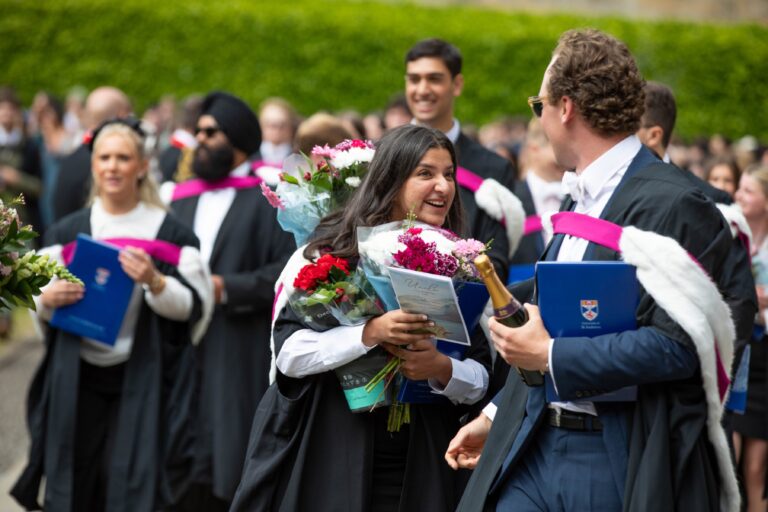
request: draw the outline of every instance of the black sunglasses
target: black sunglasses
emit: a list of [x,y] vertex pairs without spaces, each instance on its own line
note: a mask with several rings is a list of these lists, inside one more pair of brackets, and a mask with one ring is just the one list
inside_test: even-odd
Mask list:
[[545,95],[543,96],[533,96],[529,97],[527,101],[529,106],[532,110],[535,116],[539,118],[542,116],[543,110],[543,102],[549,97]]
[[203,128],[199,127],[196,127],[194,133],[196,137],[200,132],[204,133],[207,138],[212,138],[217,133],[222,130],[221,129],[217,127],[207,127]]

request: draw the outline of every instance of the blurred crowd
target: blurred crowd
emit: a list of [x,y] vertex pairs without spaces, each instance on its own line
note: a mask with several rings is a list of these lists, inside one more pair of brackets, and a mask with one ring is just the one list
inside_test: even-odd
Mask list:
[[[57,184],[62,163],[81,145],[86,134],[109,116],[136,114],[129,98],[115,89],[111,91],[123,103],[117,108],[98,94],[89,105],[87,89],[80,87],[72,88],[64,98],[45,91],[36,92],[30,105],[24,105],[13,87],[0,87],[0,197],[5,199],[23,193],[27,203],[23,216],[41,232],[70,210],[60,204],[67,199],[57,197]],[[396,94],[379,110],[366,113],[350,110],[335,112],[323,111],[304,116],[283,98],[268,98],[261,103],[258,113],[263,134],[260,152],[263,161],[278,167],[287,156],[296,151],[309,155],[314,145],[333,144],[349,138],[367,139],[375,142],[388,130],[411,122],[412,116],[404,94]],[[673,163],[733,195],[738,187],[740,173],[754,163],[768,163],[766,143],[749,134],[734,140],[717,133],[688,141],[673,135],[667,148],[668,157]],[[203,96],[190,96],[181,100],[169,93],[149,106],[141,115],[142,127],[148,135],[147,142],[152,171],[159,182],[183,180],[190,176],[179,164],[181,149],[194,145],[194,128]],[[462,132],[509,161],[518,181],[524,177],[524,148],[530,120],[524,116],[510,114],[483,125],[462,124]]]

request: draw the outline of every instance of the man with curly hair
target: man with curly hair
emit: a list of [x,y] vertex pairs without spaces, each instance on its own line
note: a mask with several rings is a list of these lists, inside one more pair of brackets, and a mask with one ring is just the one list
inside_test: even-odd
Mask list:
[[[678,323],[680,307],[650,295],[644,287],[635,313],[637,328],[593,337],[553,336],[548,332],[536,306],[526,305],[530,320],[520,328],[509,328],[491,318],[488,329],[499,354],[511,365],[547,375],[557,395],[546,393],[543,386],[525,386],[512,371],[504,388],[479,417],[460,430],[450,445],[445,457],[453,468],[477,466],[458,510],[532,511],[537,510],[686,510],[709,511],[738,509],[738,492],[717,410],[719,399],[714,381],[714,344]],[[570,192],[560,208],[675,239],[715,280],[720,275],[731,241],[730,229],[714,205],[674,167],[664,163],[635,137],[644,108],[644,82],[626,45],[606,34],[592,29],[567,31],[560,38],[537,95],[528,100],[551,143],[557,162],[568,170],[563,181]],[[541,259],[552,261],[612,261],[621,259],[620,253],[575,236],[556,234]],[[608,402],[600,395],[635,385],[636,395]],[[721,301],[717,290],[687,290],[701,301]],[[512,290],[518,298],[537,303],[530,284]],[[657,268],[664,268],[666,254],[658,254]]]

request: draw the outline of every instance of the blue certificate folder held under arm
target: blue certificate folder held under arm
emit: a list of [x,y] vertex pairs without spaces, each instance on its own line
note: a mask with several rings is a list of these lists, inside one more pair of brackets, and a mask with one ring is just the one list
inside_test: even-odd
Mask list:
[[[634,266],[622,262],[598,261],[579,262],[538,262],[536,268],[536,284],[538,291],[538,304],[545,327],[553,338],[566,337],[595,337],[600,335],[636,329],[636,310],[639,299],[639,287]],[[629,386],[606,394],[590,397],[588,401],[599,402],[635,401],[637,393],[637,386]],[[551,376],[547,374],[545,378],[546,398],[548,402],[562,401],[556,393]],[[558,368],[552,368],[556,376]]]
[[77,238],[75,252],[68,269],[76,276],[82,280],[85,285],[85,293],[82,299],[74,304],[56,309],[50,322],[51,325],[65,331],[98,341],[110,346],[114,346],[134,288],[134,282],[123,270],[118,260],[120,249],[112,245],[97,241],[88,236],[81,234]]

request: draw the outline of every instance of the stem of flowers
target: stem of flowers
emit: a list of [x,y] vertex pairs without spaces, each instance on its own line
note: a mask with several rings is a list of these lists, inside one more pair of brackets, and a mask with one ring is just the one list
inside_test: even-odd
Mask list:
[[399,432],[403,424],[410,424],[410,403],[403,403],[396,400],[390,407],[387,429],[388,432]]
[[[389,374],[385,374],[386,378],[384,385],[381,391],[374,401],[372,406],[369,412],[372,412],[376,408],[396,375],[402,360],[398,358],[394,358],[388,362],[385,368],[389,367],[393,361],[397,363]],[[381,379],[378,373],[373,379],[378,379],[369,390],[368,387],[372,384],[370,383],[364,388],[369,394],[382,378]]]
[[378,384],[382,380],[391,372],[393,372],[397,370],[403,361],[399,358],[394,357],[388,361],[386,365],[372,378],[364,388],[367,393],[370,393]]

